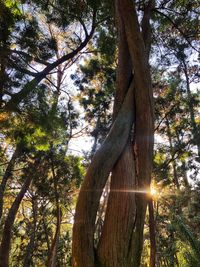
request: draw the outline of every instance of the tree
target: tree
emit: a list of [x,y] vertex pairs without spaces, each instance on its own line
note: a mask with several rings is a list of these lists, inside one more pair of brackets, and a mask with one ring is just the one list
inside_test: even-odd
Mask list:
[[[73,234],[73,266],[94,266],[98,265],[107,266],[139,266],[143,242],[143,229],[147,202],[146,193],[140,195],[132,192],[139,190],[146,192],[149,188],[151,173],[152,152],[153,146],[153,123],[152,94],[150,72],[148,62],[150,47],[150,18],[153,5],[151,1],[145,6],[143,18],[142,32],[141,33],[135,6],[131,1],[115,1],[115,7],[118,20],[119,44],[119,53],[117,79],[117,85],[114,109],[114,122],[111,130],[101,147],[95,155],[88,170],[84,181],[81,188],[77,204]],[[112,172],[110,193],[105,218],[102,235],[95,253],[94,242],[95,220],[102,192],[110,172]],[[131,138],[130,135],[134,123],[134,132]]]
[[[133,266],[139,266],[140,258],[140,251],[142,248],[142,233],[146,204],[145,195],[135,196],[131,195],[129,200],[132,204],[129,206],[124,198],[127,191],[136,191],[137,189],[147,191],[150,182],[144,179],[150,176],[150,166],[151,158],[150,154],[152,142],[153,129],[152,101],[142,93],[144,88],[148,91],[149,96],[152,95],[148,64],[149,53],[151,46],[151,32],[149,20],[153,11],[152,18],[156,20],[159,26],[153,25],[158,30],[159,38],[153,42],[158,42],[160,37],[162,43],[160,47],[155,46],[154,49],[160,49],[169,51],[168,42],[172,44],[175,38],[178,40],[178,44],[183,48],[187,42],[187,47],[195,49],[193,42],[195,40],[197,32],[182,20],[183,15],[191,18],[194,26],[196,23],[196,14],[194,10],[197,2],[188,4],[181,1],[162,1],[154,4],[150,1],[147,3],[136,4],[138,13],[132,11],[131,1],[115,2],[119,41],[118,48],[119,53],[116,90],[114,112],[113,119],[114,117],[113,127],[99,150],[93,158],[82,186],[79,196],[75,218],[74,231],[74,266],[94,266],[98,265],[107,266],[129,266],[131,261],[128,255],[133,258]],[[117,124],[117,113],[120,109],[123,97],[132,80],[132,70],[133,68],[134,90],[134,101],[133,106],[134,116],[133,120],[134,130],[131,126],[128,130],[132,129],[133,137],[128,142],[133,148],[133,155],[131,149],[116,150],[116,157],[112,160],[109,146],[115,138],[114,146],[118,145],[120,140],[115,137],[112,137],[113,129],[118,130],[114,128]],[[102,191],[108,177],[112,172],[110,193],[102,232],[98,246],[94,245],[95,220]],[[172,158],[169,163],[173,162],[173,178],[179,188],[179,178],[177,175],[178,166],[176,164],[175,154],[180,158],[187,146],[187,142],[182,144],[181,134],[183,125],[187,125],[187,122],[183,120],[180,125],[176,125],[175,129],[177,152],[173,146],[170,128],[168,127],[168,136],[170,144],[170,149]],[[138,26],[137,15],[139,12],[141,24],[140,26],[141,32],[138,33],[134,25]],[[166,66],[160,62],[159,63],[167,72],[166,68],[171,61],[168,59]],[[147,114],[150,116],[145,121],[139,118]],[[134,244],[131,255],[127,252],[131,248],[132,240]],[[132,178],[128,177],[128,168],[132,169],[130,176],[134,173]],[[139,55],[139,61],[135,53],[134,47],[137,43],[137,55]],[[176,37],[170,37],[169,26],[174,35]],[[173,99],[176,90],[171,90],[171,96]],[[132,229],[134,235],[127,234],[128,230]],[[133,214],[128,217],[131,205]],[[148,144],[149,151],[145,150],[145,144]],[[194,133],[194,143],[197,144],[197,140]],[[126,127],[130,126],[132,122],[128,121]],[[140,161],[145,154],[146,160]],[[184,172],[182,167],[181,176],[181,180]],[[136,220],[134,220],[135,216],[135,210],[137,214]],[[120,191],[122,196],[117,197]],[[175,16],[175,13],[180,15],[180,17]],[[177,87],[175,82],[172,87]],[[109,150],[104,150],[107,145]],[[126,205],[126,211],[122,211]],[[147,65],[141,64],[140,60]],[[122,228],[126,224],[126,229]],[[145,204],[141,209],[142,203]],[[144,53],[144,44],[146,50]],[[184,166],[183,160],[181,165]],[[165,123],[169,126],[169,122]]]
[[[199,80],[197,56],[198,50],[198,1],[145,0],[141,1],[126,0],[104,1],[78,0],[38,1],[0,0],[0,103],[1,107],[0,155],[2,159],[0,166],[0,217],[1,253],[0,264],[4,266],[67,266],[86,266],[156,266],[187,266],[198,263],[199,222],[198,197],[199,186],[197,186],[199,137],[198,94],[194,92],[194,86]],[[69,153],[70,139],[82,134],[79,122],[79,115],[88,125],[86,131],[94,140],[92,148],[82,159]],[[76,198],[85,167],[89,167],[78,198],[75,218],[73,220]],[[151,177],[155,187],[160,190],[156,198],[149,196]],[[69,80],[72,65],[74,73],[71,77],[79,89],[77,93]],[[153,151],[154,119],[156,124],[153,168],[152,169]],[[181,216],[182,223],[178,226],[177,214]],[[88,165],[88,159],[93,157],[92,162]],[[74,250],[71,257],[71,242]],[[147,204],[150,209],[146,217]],[[74,225],[72,241],[72,225],[74,221]],[[77,106],[77,99],[82,107]],[[184,233],[197,233],[192,235]]]

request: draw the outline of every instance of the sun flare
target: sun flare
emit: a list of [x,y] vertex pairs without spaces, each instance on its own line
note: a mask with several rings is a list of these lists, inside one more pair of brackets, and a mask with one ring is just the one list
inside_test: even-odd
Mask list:
[[153,196],[157,195],[157,190],[153,187],[151,187],[150,192],[151,195]]

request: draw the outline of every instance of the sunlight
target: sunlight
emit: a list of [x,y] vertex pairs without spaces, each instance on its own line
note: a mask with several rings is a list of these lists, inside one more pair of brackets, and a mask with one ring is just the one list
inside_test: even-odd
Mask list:
[[158,194],[157,190],[153,187],[151,187],[150,192],[151,195],[154,196]]

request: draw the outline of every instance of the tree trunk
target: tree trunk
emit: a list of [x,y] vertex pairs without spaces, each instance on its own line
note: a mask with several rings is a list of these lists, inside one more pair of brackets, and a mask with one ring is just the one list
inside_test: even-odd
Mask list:
[[47,267],[55,267],[56,265],[57,252],[59,239],[60,234],[61,220],[61,210],[60,207],[57,211],[57,217],[56,230],[51,246],[49,255],[48,260]]
[[188,70],[185,60],[182,60],[183,66],[183,70],[185,75],[186,81],[186,86],[188,99],[188,103],[190,114],[190,118],[192,127],[192,131],[195,143],[197,147],[199,161],[200,159],[200,133],[196,122],[195,119],[194,107],[192,99],[191,91],[190,87],[190,83],[189,79]]
[[35,245],[35,238],[37,222],[37,201],[35,197],[33,197],[32,200],[32,207],[33,213],[32,211],[33,219],[32,228],[31,233],[30,240],[27,246],[25,255],[24,259],[24,263],[23,267],[29,267],[31,266],[33,261],[32,262],[33,253]]
[[56,265],[57,252],[59,240],[60,233],[61,221],[62,216],[61,211],[59,200],[58,187],[57,189],[58,181],[58,177],[55,172],[53,157],[53,154],[51,157],[51,166],[53,178],[54,184],[54,190],[56,205],[56,229],[55,233],[51,246],[49,254],[47,263],[47,267],[55,267]]
[[[176,161],[174,160],[172,161],[173,175],[173,181],[175,185],[178,190],[180,189],[180,186],[177,173]],[[170,152],[172,156],[173,154],[173,149],[174,151],[172,140],[172,136],[169,122],[167,118],[166,119],[167,133],[169,141],[170,148]]]
[[11,159],[8,164],[8,165],[4,174],[0,185],[0,221],[2,216],[3,210],[3,204],[4,190],[5,192],[7,182],[9,178],[10,177],[12,176],[12,172],[17,158],[19,157],[20,151],[18,147],[17,147],[13,154]]
[[50,253],[50,244],[48,231],[48,227],[45,220],[45,216],[44,212],[45,210],[45,208],[42,204],[42,221],[45,237],[45,241],[46,241],[48,256]]
[[11,240],[12,230],[15,218],[21,202],[32,180],[32,176],[31,175],[26,178],[22,187],[15,200],[12,205],[6,218],[3,231],[1,244],[0,249],[0,267],[9,267],[9,255],[11,243]]
[[152,197],[151,197],[148,203],[149,213],[149,224],[150,240],[150,267],[155,267],[156,265],[156,244],[155,227],[154,212],[153,201]]
[[103,229],[101,238],[99,244],[98,252],[99,260],[102,266],[128,266],[127,261],[129,252],[129,248],[132,238],[135,220],[136,213],[135,194],[131,190],[135,189],[134,161],[131,144],[129,143],[126,147],[116,165],[112,173],[111,182],[111,186]]
[[[135,193],[131,192],[135,187],[136,183],[135,178],[135,170],[131,140],[129,140],[122,154],[113,169],[111,179],[110,193],[108,201],[104,225],[98,248],[98,255],[101,265],[106,265],[109,261],[110,266],[125,266],[124,259],[127,259],[128,255],[128,247],[131,240],[132,232],[132,226],[135,220]],[[119,47],[117,78],[116,87],[117,85],[114,107],[114,120],[117,115],[122,104],[129,85],[133,78],[132,69],[132,65],[123,21],[120,15],[117,6],[116,8],[117,20],[118,25]],[[131,110],[134,114],[134,105]]]
[[[153,128],[152,95],[150,72],[148,62],[149,46],[149,42],[143,39],[146,34],[141,33],[135,7],[131,0],[115,0],[118,21],[119,41],[119,56],[117,76],[117,85],[114,109],[114,123],[111,132],[108,136],[100,149],[95,155],[92,161],[80,191],[76,209],[75,220],[73,231],[73,267],[87,267],[102,266],[109,267],[113,266],[118,267],[127,266],[136,267],[140,266],[140,262],[143,243],[143,231],[147,202],[146,192],[148,191],[150,182],[151,172],[153,144]],[[96,252],[94,248],[94,226],[100,198],[108,176],[112,170],[110,193],[101,237]],[[148,18],[143,26],[149,34]],[[127,114],[122,112],[126,108]],[[123,126],[123,132],[119,129]],[[123,113],[125,117],[120,117]]]
[[122,151],[127,141],[130,132],[133,119],[133,114],[132,110],[133,102],[133,85],[131,84],[122,107],[106,139],[99,150],[95,154],[89,167],[80,191],[77,203],[73,231],[73,265],[79,267],[83,266],[92,267],[94,266],[94,236],[96,215],[98,210],[99,203],[102,192],[109,175],[114,165]]

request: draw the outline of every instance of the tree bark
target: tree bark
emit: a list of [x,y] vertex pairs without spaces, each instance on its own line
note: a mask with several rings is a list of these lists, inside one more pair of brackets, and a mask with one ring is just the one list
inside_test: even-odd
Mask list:
[[[152,121],[152,101],[151,82],[148,66],[148,52],[145,51],[144,43],[140,31],[135,10],[130,1],[116,1],[117,16],[122,18],[119,20],[121,37],[120,40],[127,39],[129,53],[130,53],[133,67],[135,88],[135,118],[134,133],[132,145],[128,144],[120,158],[117,162],[112,173],[111,191],[108,203],[103,231],[98,250],[99,259],[102,266],[139,266],[143,242],[143,230],[145,213],[147,204],[145,195],[135,195],[134,191],[141,190],[146,191],[149,185],[151,169],[153,136]],[[123,72],[118,71],[119,81],[123,80],[125,85],[127,82]],[[124,51],[120,53],[126,57],[127,53]],[[120,92],[121,96],[128,90],[124,88],[124,92]],[[141,78],[146,76],[146,80]],[[120,105],[119,100],[117,105]]]
[[[174,160],[172,161],[173,175],[173,181],[175,185],[178,190],[180,189],[180,186],[178,178],[177,171],[176,161]],[[169,141],[170,149],[170,154],[173,155],[173,150],[174,150],[172,141],[172,137],[169,121],[166,117],[166,119],[167,133]]]
[[57,252],[59,239],[60,234],[61,220],[61,210],[58,206],[57,211],[57,215],[56,230],[51,246],[49,255],[48,260],[47,267],[55,267],[56,265]]
[[30,267],[33,261],[32,262],[33,253],[35,245],[35,238],[37,222],[37,201],[35,197],[33,197],[32,200],[32,211],[33,219],[32,228],[31,233],[30,240],[28,244],[26,249],[26,253],[24,259],[24,263],[23,267]]
[[133,114],[132,110],[133,104],[133,85],[132,82],[121,109],[107,137],[101,147],[94,156],[88,170],[80,191],[77,203],[73,231],[73,266],[82,267],[80,266],[90,267],[94,266],[94,239],[95,221],[101,195],[109,174],[127,142],[133,120]]
[[0,186],[0,221],[2,216],[3,210],[3,205],[4,199],[3,201],[4,194],[5,188],[6,190],[6,186],[8,179],[12,176],[12,172],[15,165],[16,159],[19,157],[20,151],[19,147],[17,147],[14,152],[10,161],[9,162],[5,172],[2,179]]
[[32,180],[32,176],[31,175],[26,178],[22,187],[15,200],[12,205],[6,218],[3,231],[1,244],[0,249],[0,267],[9,267],[9,255],[11,244],[12,230],[15,218],[21,202],[26,192],[29,187]]
[[188,103],[190,114],[190,118],[192,127],[192,131],[195,143],[197,147],[198,157],[200,161],[200,133],[196,122],[195,119],[194,107],[192,99],[191,91],[190,87],[190,83],[189,79],[188,70],[185,60],[183,59],[182,61],[183,65],[183,69],[185,76],[186,82],[186,86],[188,99]]
[[149,213],[149,224],[150,240],[150,267],[155,267],[156,265],[156,239],[155,232],[156,234],[155,227],[154,212],[153,201],[152,197],[151,197],[148,203]]
[[[144,38],[141,32],[135,8],[131,0],[115,0],[118,21],[119,39],[119,56],[117,78],[117,85],[114,108],[114,123],[112,129],[115,135],[109,134],[104,143],[93,159],[81,188],[76,209],[75,221],[73,231],[73,267],[92,267],[97,266],[114,267],[129,266],[136,267],[140,266],[140,261],[143,243],[143,231],[147,202],[146,192],[148,191],[150,182],[153,150],[153,115],[152,92],[150,74],[148,59],[149,50],[145,46]],[[112,170],[111,186],[102,234],[96,252],[94,248],[94,226],[100,198],[108,176]],[[125,107],[127,113],[120,121],[119,118],[123,111]],[[123,120],[123,131],[119,131]],[[135,89],[130,95],[131,87]],[[144,194],[137,194],[138,190]],[[130,100],[127,106],[127,98]],[[104,148],[109,146],[109,150]]]
[[56,206],[56,229],[54,237],[52,242],[48,259],[47,267],[55,267],[56,265],[57,252],[59,240],[60,233],[61,221],[62,216],[61,211],[59,200],[58,187],[57,189],[58,183],[58,177],[55,172],[53,156],[53,153],[51,156],[51,167],[53,179],[54,186],[54,190]]
[[[135,178],[135,170],[133,153],[131,141],[129,136],[129,140],[114,168],[112,172],[111,180],[110,193],[108,201],[104,225],[98,248],[98,259],[102,266],[125,266],[125,260],[128,256],[128,249],[132,234],[132,229],[135,219],[135,193],[131,192],[135,187],[136,183]],[[116,10],[118,27],[118,39],[119,45],[118,63],[115,101],[114,106],[114,118],[115,118],[122,104],[130,82],[133,82],[132,65],[127,41],[124,24],[119,12],[118,6],[116,6]],[[134,105],[131,110],[134,114]]]

